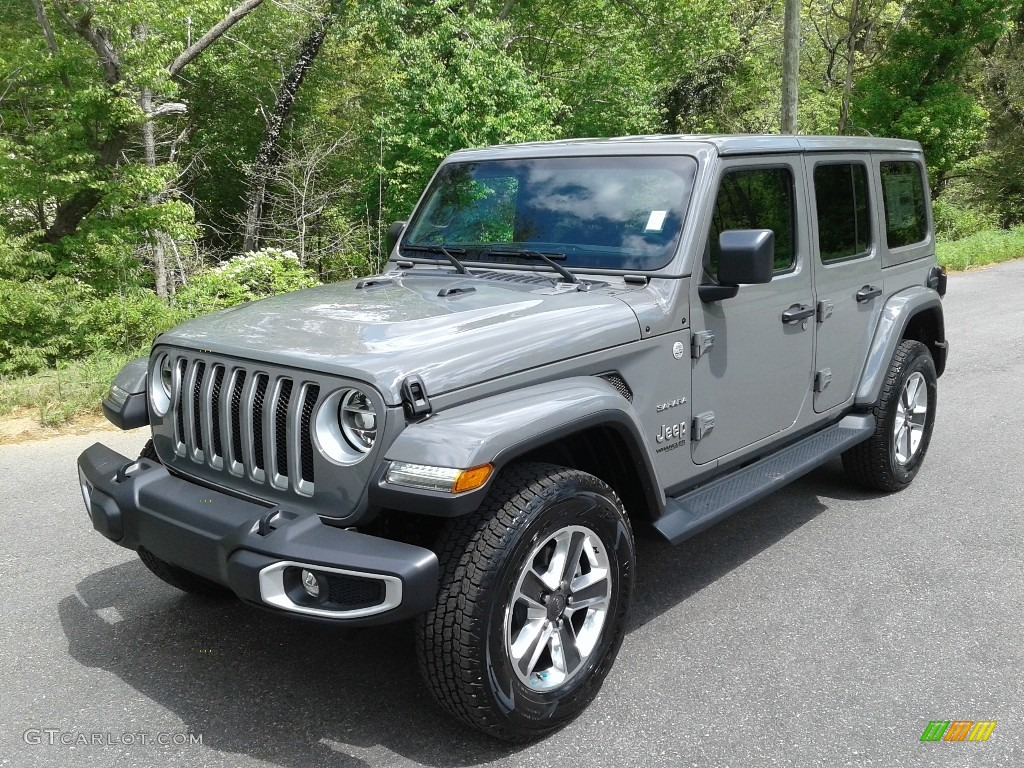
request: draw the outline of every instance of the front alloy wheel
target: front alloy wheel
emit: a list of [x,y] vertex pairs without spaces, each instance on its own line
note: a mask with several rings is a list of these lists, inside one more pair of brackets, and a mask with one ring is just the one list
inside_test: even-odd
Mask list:
[[538,544],[526,559],[515,590],[506,610],[504,632],[507,653],[521,682],[536,691],[551,691],[567,683],[583,668],[597,646],[604,628],[611,597],[612,586],[608,555],[596,534],[588,528],[574,525],[565,527]]
[[599,479],[584,472],[551,465],[525,463],[507,468],[495,481],[486,501],[475,514],[450,520],[437,546],[443,573],[436,607],[418,619],[417,648],[421,671],[437,701],[454,716],[492,736],[511,741],[533,740],[571,721],[595,697],[614,660],[622,640],[632,587],[635,558],[633,536],[624,510],[615,492]]

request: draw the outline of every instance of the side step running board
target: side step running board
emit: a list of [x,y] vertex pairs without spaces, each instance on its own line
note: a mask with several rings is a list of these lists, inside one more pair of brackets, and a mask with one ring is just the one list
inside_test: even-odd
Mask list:
[[875,416],[868,414],[847,415],[834,426],[813,434],[779,451],[683,495],[667,499],[666,514],[654,523],[654,528],[672,544],[678,544],[738,510],[762,498],[837,456],[849,448],[869,438],[875,430]]

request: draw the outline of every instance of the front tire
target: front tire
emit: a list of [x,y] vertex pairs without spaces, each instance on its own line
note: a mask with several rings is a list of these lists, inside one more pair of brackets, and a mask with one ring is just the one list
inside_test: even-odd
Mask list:
[[623,506],[610,486],[588,473],[544,464],[523,464],[510,467],[497,479],[486,501],[475,514],[452,520],[441,536],[439,554],[443,568],[437,606],[417,621],[417,650],[422,673],[437,701],[453,715],[481,731],[508,741],[530,741],[558,728],[577,716],[595,697],[614,660],[623,637],[635,570],[634,540]]
[[937,399],[937,376],[932,356],[926,345],[918,341],[904,340],[896,348],[875,409],[876,429],[872,437],[848,450],[842,456],[845,471],[852,479],[868,488],[890,492],[899,491],[908,486],[919,470],[928,449],[935,419]]

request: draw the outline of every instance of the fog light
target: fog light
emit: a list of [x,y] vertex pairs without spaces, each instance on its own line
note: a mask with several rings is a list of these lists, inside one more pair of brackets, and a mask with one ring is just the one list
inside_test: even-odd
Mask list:
[[310,570],[303,569],[300,574],[303,587],[306,593],[311,597],[315,598],[319,597],[320,591],[320,586],[316,575]]

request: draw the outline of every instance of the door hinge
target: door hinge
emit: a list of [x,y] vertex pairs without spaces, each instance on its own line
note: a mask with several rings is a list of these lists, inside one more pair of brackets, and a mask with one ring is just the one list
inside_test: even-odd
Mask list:
[[699,441],[709,434],[714,429],[715,423],[715,414],[711,411],[695,415],[691,432],[692,440]]
[[830,369],[826,368],[817,372],[815,376],[814,391],[819,393],[824,391],[831,383],[832,374]]
[[713,346],[715,338],[713,333],[709,331],[701,331],[693,333],[691,340],[691,358],[697,360]]
[[822,323],[833,315],[834,305],[831,300],[822,300],[818,302],[817,311],[817,322]]

